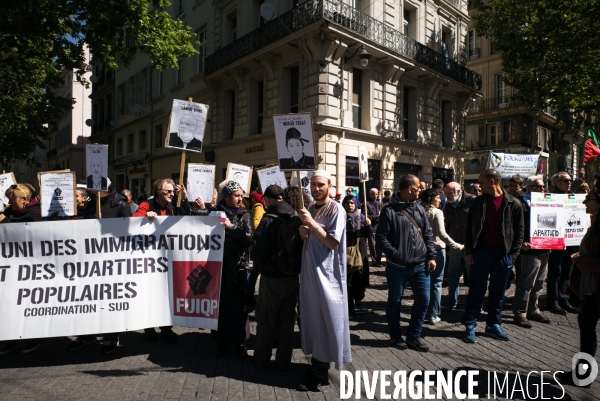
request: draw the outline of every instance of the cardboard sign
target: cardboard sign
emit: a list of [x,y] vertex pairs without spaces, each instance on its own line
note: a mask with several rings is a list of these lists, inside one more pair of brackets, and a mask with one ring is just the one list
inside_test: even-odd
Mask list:
[[187,197],[189,202],[194,202],[199,197],[206,203],[212,202],[213,194],[213,190],[215,187],[215,176],[216,166],[204,164],[192,163],[188,164],[187,185]]
[[288,186],[284,171],[283,173],[279,168],[279,165],[276,164],[264,167],[263,167],[256,170],[263,194],[267,187],[273,185],[277,185],[284,189]]
[[535,192],[531,194],[531,204],[530,223],[531,245],[533,249],[563,250],[565,246],[564,227],[565,227],[564,220],[565,216],[564,207],[564,203],[567,198],[567,194],[555,194]]
[[2,204],[7,205],[11,202],[10,201],[5,195],[6,190],[7,190],[13,185],[17,183],[14,175],[11,171],[11,173],[1,174],[0,177],[0,200],[4,203]]
[[168,133],[165,137],[165,147],[177,148],[183,150],[197,152],[201,152],[205,130],[208,110],[208,105],[181,100],[174,99],[170,115]]
[[301,114],[275,115],[273,117],[279,162],[280,171],[312,171],[316,170],[315,153],[311,114]]
[[58,217],[73,216],[77,215],[77,207],[75,194],[76,188],[76,177],[74,172],[66,171],[50,171],[38,173],[38,177],[40,190],[41,200],[40,204],[42,217],[56,216]]
[[226,176],[226,180],[233,180],[239,183],[242,188],[245,192],[248,197],[251,190],[251,184],[252,172],[253,168],[248,166],[237,164],[232,163],[228,163],[227,167]]
[[96,144],[88,144],[86,147],[86,188],[91,190],[102,191],[108,191],[109,182],[108,178],[108,145]]

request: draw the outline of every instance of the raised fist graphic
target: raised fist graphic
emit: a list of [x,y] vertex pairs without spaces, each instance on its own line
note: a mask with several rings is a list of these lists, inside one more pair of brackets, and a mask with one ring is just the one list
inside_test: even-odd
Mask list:
[[206,289],[212,279],[212,275],[208,271],[201,266],[203,265],[198,265],[187,277],[186,279],[189,283],[190,288],[194,295],[200,295],[206,293]]

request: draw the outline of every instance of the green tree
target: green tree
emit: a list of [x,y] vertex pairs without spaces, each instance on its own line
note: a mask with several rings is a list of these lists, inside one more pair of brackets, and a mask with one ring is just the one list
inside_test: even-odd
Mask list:
[[473,17],[475,28],[479,35],[489,38],[494,48],[500,52],[506,83],[515,89],[517,98],[534,109],[534,133],[536,129],[539,112],[551,108],[558,121],[576,129],[582,125],[590,125],[590,113],[600,109],[600,19],[600,0],[473,0],[473,6],[478,12]]
[[26,158],[36,145],[43,147],[42,141],[50,136],[62,115],[72,107],[73,100],[57,96],[52,92],[61,82],[60,73],[62,69],[77,69],[76,78],[83,82],[84,45],[88,46],[93,57],[93,63],[98,63],[114,69],[118,68],[117,59],[126,66],[138,51],[149,55],[156,69],[176,67],[178,58],[191,56],[196,53],[192,42],[195,35],[179,20],[172,19],[164,9],[170,5],[169,0],[7,0],[0,3],[0,161],[4,164],[12,160]]

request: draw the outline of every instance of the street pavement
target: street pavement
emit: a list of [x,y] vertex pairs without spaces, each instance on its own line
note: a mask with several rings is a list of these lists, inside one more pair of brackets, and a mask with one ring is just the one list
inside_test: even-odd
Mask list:
[[[310,363],[300,348],[298,326],[292,367],[283,373],[276,369],[260,370],[253,365],[251,358],[217,357],[208,330],[174,327],[180,341],[176,345],[147,341],[142,330],[121,334],[121,345],[111,354],[101,356],[99,344],[93,344],[76,351],[67,351],[70,340],[66,338],[45,339],[38,350],[30,354],[22,354],[19,349],[0,357],[0,400],[236,400],[340,400],[340,373],[332,368],[330,372],[330,384],[314,394],[295,391]],[[479,340],[475,345],[462,342],[464,327],[460,323],[462,309],[442,314],[442,322],[434,326],[425,325],[422,337],[432,350],[428,354],[410,350],[402,351],[392,347],[388,339],[385,309],[387,290],[384,268],[372,268],[371,286],[363,304],[373,312],[359,315],[350,324],[353,363],[343,366],[348,371],[366,370],[372,372],[378,370],[402,371],[427,370],[457,371],[466,369],[479,371],[477,393],[481,400],[507,398],[506,392],[488,390],[487,374],[508,374],[510,389],[521,379],[526,391],[513,393],[513,400],[542,399],[539,392],[540,378],[536,373],[526,382],[528,372],[570,370],[571,359],[578,350],[579,334],[576,315],[561,316],[551,315],[552,325],[535,324],[531,330],[512,325],[512,286],[505,304],[503,328],[512,340],[504,343],[484,336],[485,305],[477,331]],[[564,392],[546,372],[543,398],[589,401],[600,399],[599,378],[588,388],[565,386]],[[402,324],[405,333],[412,302],[410,288],[403,303]],[[247,342],[250,356],[256,325],[251,322],[252,337]],[[460,287],[463,301],[466,287]],[[378,385],[375,399],[381,399]],[[444,289],[443,304],[448,292]],[[361,396],[366,399],[364,387]]]

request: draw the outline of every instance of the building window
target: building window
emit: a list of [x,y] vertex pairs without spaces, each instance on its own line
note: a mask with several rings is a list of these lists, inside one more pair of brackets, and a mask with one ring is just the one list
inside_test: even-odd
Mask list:
[[403,120],[404,134],[403,138],[411,140],[417,140],[417,116],[416,112],[417,98],[416,100],[417,92],[417,88],[411,87],[403,87]]
[[198,53],[196,57],[196,74],[202,73],[204,71],[206,51],[206,31],[205,30],[198,32],[198,40],[199,44],[197,45],[197,49]]
[[113,115],[113,111],[112,94],[108,94],[105,99],[106,109],[106,114],[105,112],[106,117],[106,121],[108,121],[109,125]]
[[118,138],[116,141],[116,154],[117,156],[121,156],[123,153],[123,140],[122,138]]
[[143,92],[144,90],[143,100],[144,104],[149,102],[151,97],[151,70],[150,68],[146,68],[142,70],[143,82]]
[[416,24],[417,16],[417,9],[410,6],[404,1],[403,22],[403,34],[412,39],[417,40],[417,22]]
[[154,128],[155,148],[159,148],[163,146],[164,141],[163,134],[162,124],[158,124]]
[[508,106],[509,94],[509,89],[503,79],[505,74],[496,74],[496,99],[498,108],[503,108]]
[[184,0],[178,0],[177,3],[177,11],[178,15],[182,14],[184,11]]
[[298,113],[299,109],[299,67],[295,66],[290,69],[290,96],[289,101],[290,105],[289,109],[290,113]]
[[183,82],[183,58],[179,58],[177,62],[177,67],[178,67],[175,71],[175,82],[174,80],[175,87]]
[[467,55],[469,60],[477,59],[479,56],[479,45],[475,30],[471,30],[468,32],[467,39],[467,47],[468,55]]
[[511,141],[512,128],[511,123],[510,121],[505,121],[503,124],[503,141],[506,143],[510,143]]
[[352,7],[356,9],[361,12],[365,12],[363,6],[363,0],[352,0]]
[[[261,5],[265,3],[265,0],[254,0],[254,5],[253,18],[252,29],[256,29],[263,26],[266,22],[260,11],[260,9]],[[274,19],[275,15],[273,15]]]
[[362,128],[362,71],[358,69],[353,69],[352,92],[352,106],[353,128]]
[[488,145],[491,146],[498,145],[500,142],[500,137],[499,126],[496,124],[489,124],[488,126],[487,124],[488,141]]
[[227,32],[228,42],[227,44],[231,43],[236,40],[237,40],[237,11],[234,11],[233,13],[229,15],[226,19],[226,26]]
[[[346,172],[345,187],[354,187],[359,189],[359,199],[363,199],[363,187],[359,177],[359,168],[358,157],[346,156]],[[369,180],[365,183],[367,192],[372,188],[381,188],[380,176],[381,166],[381,161],[374,159],[367,159],[368,165],[368,172]],[[344,196],[346,193],[345,188],[344,189]],[[342,192],[339,189],[338,192]]]
[[453,143],[452,114],[452,101],[443,101],[441,107],[441,126],[442,142],[442,146],[450,149],[453,147]]
[[235,126],[236,114],[236,95],[235,90],[225,91],[224,98],[224,135],[223,140],[233,139]]
[[124,85],[120,85],[117,89],[117,116],[120,116],[124,114],[125,110],[125,90]]
[[147,139],[146,130],[142,130],[139,132],[138,143],[138,149],[141,150],[145,150],[147,145],[146,143]]
[[263,126],[264,108],[264,82],[259,80],[258,85],[258,103],[257,126],[257,133],[262,133]]
[[134,134],[132,133],[127,135],[127,153],[132,153],[134,150]]
[[156,92],[156,96],[159,96],[163,94],[164,92],[164,71],[160,70],[158,70],[157,73],[157,79]]
[[131,83],[131,102],[130,107],[140,104],[140,75],[141,74],[138,73],[134,74],[130,81]]

